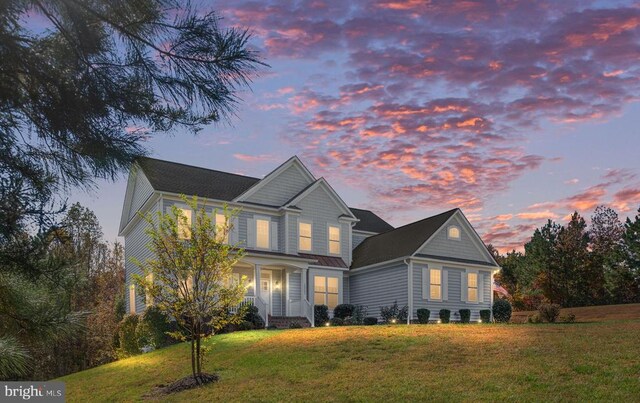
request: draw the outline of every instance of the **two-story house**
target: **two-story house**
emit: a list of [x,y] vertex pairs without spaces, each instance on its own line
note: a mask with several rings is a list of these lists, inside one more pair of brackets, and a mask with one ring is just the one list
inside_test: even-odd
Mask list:
[[[377,316],[380,307],[395,302],[409,305],[412,318],[419,307],[474,307],[474,317],[478,316],[477,310],[490,306],[491,297],[491,275],[498,267],[480,239],[459,209],[395,229],[372,211],[349,208],[324,178],[316,178],[297,157],[293,157],[261,179],[149,158],[141,158],[130,170],[120,227],[120,235],[125,237],[126,279],[128,292],[126,296],[128,311],[140,313],[146,305],[131,279],[141,269],[132,262],[132,256],[142,261],[150,256],[145,222],[138,213],[169,211],[172,205],[182,208],[187,217],[194,215],[179,195],[197,195],[211,214],[225,204],[240,211],[228,241],[242,244],[247,254],[234,269],[234,275],[248,278],[246,301],[253,303],[267,322],[291,318],[313,323],[313,305],[324,304],[331,310],[340,303],[365,304],[373,316]],[[218,214],[214,219],[224,219]]]

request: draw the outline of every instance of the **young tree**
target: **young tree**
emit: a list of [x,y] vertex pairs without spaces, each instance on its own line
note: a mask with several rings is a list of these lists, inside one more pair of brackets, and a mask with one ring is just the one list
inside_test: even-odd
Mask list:
[[593,273],[601,272],[604,279],[603,295],[594,302],[601,303],[623,303],[626,299],[625,287],[630,283],[628,265],[624,263],[623,242],[624,226],[620,221],[617,214],[613,209],[603,206],[598,206],[592,217],[592,224],[590,230],[590,250],[589,263]]
[[232,219],[238,212],[224,209],[225,222],[220,224],[214,222],[203,206],[198,206],[197,196],[189,199],[183,196],[183,200],[189,205],[195,214],[193,226],[189,227],[189,221],[180,208],[173,206],[170,214],[160,212],[155,216],[149,215],[145,216],[148,226],[146,231],[151,240],[148,246],[154,257],[143,262],[135,262],[142,268],[143,276],[136,276],[136,282],[145,292],[147,298],[168,316],[175,319],[182,332],[173,335],[191,342],[191,360],[193,377],[198,383],[202,382],[202,361],[206,351],[202,345],[202,339],[230,323],[238,323],[242,318],[243,312],[239,311],[232,316],[229,311],[240,304],[246,291],[244,277],[239,284],[234,284],[232,278],[232,267],[244,256],[244,250],[235,245],[225,243],[233,226]]
[[640,302],[640,207],[633,221],[628,218],[625,223],[624,242],[624,251],[626,263],[629,271],[628,274],[628,281],[625,292],[626,295],[625,302]]

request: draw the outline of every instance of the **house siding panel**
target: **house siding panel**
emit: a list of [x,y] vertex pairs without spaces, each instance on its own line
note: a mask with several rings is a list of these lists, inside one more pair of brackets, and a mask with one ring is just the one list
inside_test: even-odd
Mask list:
[[141,170],[137,170],[135,175],[136,175],[134,187],[132,196],[131,203],[128,220],[131,220],[137,213],[147,200],[153,194],[154,190],[151,184]]
[[461,286],[462,276],[465,272],[465,269],[443,266],[442,269],[446,271],[448,276],[448,300],[444,301],[432,301],[423,299],[422,289],[427,285],[423,284],[422,270],[429,265],[414,264],[413,273],[413,319],[417,319],[417,309],[426,308],[430,310],[430,319],[435,320],[439,319],[439,310],[448,308],[451,312],[451,321],[460,321],[459,309],[471,309],[471,321],[476,321],[480,319],[479,312],[482,309],[491,309],[491,305],[490,301],[491,295],[490,272],[478,271],[479,279],[483,284],[484,303],[468,303],[461,300]]
[[369,235],[353,232],[352,243],[352,250],[356,248],[358,246],[366,239],[372,235]]
[[301,273],[289,273],[289,299],[292,301],[301,301],[301,290],[302,292],[301,283]]
[[349,280],[350,293],[349,291],[350,303],[354,304],[366,306],[368,310],[368,316],[372,316],[380,318],[380,307],[392,305],[396,300],[400,307],[408,304],[408,287],[407,266],[404,264],[397,264],[392,266],[379,269],[368,270],[357,273],[350,273]]
[[311,183],[309,179],[302,175],[299,168],[298,169],[294,164],[274,178],[248,198],[247,201],[257,203],[276,206],[281,206]]
[[[424,254],[481,261],[492,263],[490,259],[476,247],[471,237],[477,236],[457,217],[453,217],[450,223],[439,230],[428,243],[419,250],[417,254]],[[447,234],[447,227],[450,225],[457,225],[461,230],[461,240],[456,240],[448,239]]]

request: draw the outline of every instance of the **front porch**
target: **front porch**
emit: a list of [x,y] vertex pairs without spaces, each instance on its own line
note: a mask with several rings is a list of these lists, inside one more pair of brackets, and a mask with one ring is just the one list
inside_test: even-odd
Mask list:
[[308,301],[307,290],[308,265],[304,262],[272,261],[266,261],[246,258],[233,269],[234,277],[239,281],[242,277],[246,279],[247,289],[243,304],[252,304],[257,307],[260,315],[265,321],[266,326],[272,324],[281,325],[287,322],[286,318],[297,319],[301,322],[305,320],[313,327],[313,305]]

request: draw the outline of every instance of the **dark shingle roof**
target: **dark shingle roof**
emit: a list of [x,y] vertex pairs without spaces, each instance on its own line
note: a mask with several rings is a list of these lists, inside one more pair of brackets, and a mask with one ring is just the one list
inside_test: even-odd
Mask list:
[[155,190],[190,195],[195,195],[207,198],[230,201],[244,192],[261,179],[219,171],[144,157],[138,159],[137,162]]
[[358,230],[371,232],[378,233],[383,233],[394,229],[394,227],[392,226],[370,210],[359,209],[350,207],[349,208],[355,217],[361,221],[357,222],[353,229]]
[[402,257],[411,255],[445,223],[458,209],[455,209],[405,225],[384,233],[367,238],[353,251],[353,257],[352,268],[361,267]]

